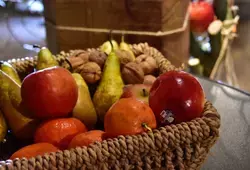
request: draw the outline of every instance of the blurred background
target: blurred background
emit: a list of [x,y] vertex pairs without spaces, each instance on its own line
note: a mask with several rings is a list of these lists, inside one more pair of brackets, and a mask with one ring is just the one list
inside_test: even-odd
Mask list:
[[[33,48],[33,44],[37,44],[41,46],[46,46],[48,41],[46,39],[46,30],[45,25],[44,12],[45,8],[42,0],[0,0],[0,60],[6,60],[14,58],[20,58],[28,56],[33,56],[37,54],[37,51]],[[245,91],[250,92],[250,82],[248,74],[250,71],[249,63],[250,65],[250,52],[249,48],[250,44],[250,11],[249,13],[250,5],[250,0],[235,0],[234,3],[239,9],[238,14],[240,18],[237,30],[237,36],[231,44],[229,52],[232,58],[231,62],[233,66],[235,75],[237,79],[236,82],[232,83],[227,79],[227,74],[223,65],[223,62],[218,69],[216,76],[213,76],[212,79],[226,83],[241,89]],[[203,44],[203,48],[210,48],[204,35],[195,35],[199,42],[199,43]],[[192,57],[192,54],[189,56]]]
[[46,45],[46,36],[44,19],[42,15],[44,10],[43,2],[39,0],[14,0],[8,1],[4,0],[0,0],[0,29],[1,33],[0,40],[0,59],[5,60],[17,57],[34,56],[36,53],[33,49],[31,45],[36,44],[42,45],[42,46]]

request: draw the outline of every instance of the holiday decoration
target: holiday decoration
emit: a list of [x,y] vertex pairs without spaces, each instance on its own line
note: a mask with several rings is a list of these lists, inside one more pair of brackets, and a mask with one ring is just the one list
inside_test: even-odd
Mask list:
[[[190,52],[192,57],[190,60],[189,64],[191,72],[208,77],[214,79],[218,71],[218,69],[223,60],[225,63],[225,68],[227,76],[227,80],[229,84],[233,85],[237,85],[237,81],[234,70],[233,63],[232,59],[230,59],[229,51],[231,43],[237,35],[237,27],[239,19],[239,15],[237,13],[239,7],[235,6],[232,0],[213,0],[212,2],[204,1],[199,1],[191,2],[190,7],[190,16],[191,29],[190,36]],[[211,16],[214,13],[213,20]]]

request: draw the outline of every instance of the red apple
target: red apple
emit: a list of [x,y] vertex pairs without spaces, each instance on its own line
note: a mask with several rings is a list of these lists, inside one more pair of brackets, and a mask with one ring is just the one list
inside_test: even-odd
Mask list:
[[63,68],[59,67],[52,67],[32,73],[25,77],[22,83],[21,90],[22,103],[26,109],[32,113],[32,117],[43,119],[53,118],[60,117],[67,117],[70,113],[74,107],[77,101],[78,95],[78,88],[76,83],[74,79],[69,71]]
[[151,86],[152,85],[140,84],[130,84],[125,86],[124,86],[123,90],[123,94],[122,94],[121,98],[128,98],[132,97],[137,99],[147,104],[148,104],[149,93]]
[[202,116],[202,112],[204,107],[205,100],[205,96],[202,87],[196,78],[192,76],[192,75],[182,71],[170,71],[165,73],[158,77],[152,86],[149,97],[149,105],[155,114],[157,119],[158,123],[162,125],[175,124],[192,120],[193,119]]
[[197,2],[192,2],[189,7],[190,13],[190,23],[191,29],[194,33],[195,32],[201,33],[206,31],[211,22],[213,22],[214,18],[214,12],[213,8],[211,4],[205,1],[199,1]]

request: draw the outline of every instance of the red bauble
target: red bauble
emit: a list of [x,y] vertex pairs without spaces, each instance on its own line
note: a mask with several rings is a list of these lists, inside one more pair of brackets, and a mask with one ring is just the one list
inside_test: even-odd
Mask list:
[[190,13],[190,21],[191,31],[201,33],[206,31],[211,22],[213,22],[214,18],[214,11],[212,5],[207,2],[203,1],[199,1],[197,2],[192,2],[189,7]]

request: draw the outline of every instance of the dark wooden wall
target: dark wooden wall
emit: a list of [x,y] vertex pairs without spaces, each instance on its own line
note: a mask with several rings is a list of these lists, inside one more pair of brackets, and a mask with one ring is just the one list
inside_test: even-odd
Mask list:
[[249,11],[250,7],[250,0],[235,0],[235,4],[239,6],[240,10],[239,9],[239,14],[241,18],[241,20],[250,20],[250,9]]

